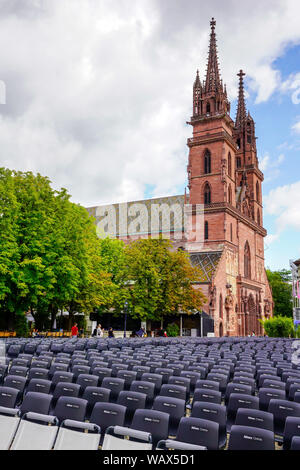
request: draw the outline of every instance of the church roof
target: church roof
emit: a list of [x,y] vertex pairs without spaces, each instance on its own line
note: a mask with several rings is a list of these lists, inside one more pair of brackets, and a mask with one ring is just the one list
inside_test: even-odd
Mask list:
[[101,205],[94,207],[87,208],[88,212],[96,219],[97,228],[105,234],[118,237],[122,237],[147,234],[151,232],[151,234],[178,231],[184,230],[184,215],[185,195],[172,196],[113,204]]
[[191,253],[190,256],[191,262],[193,266],[198,267],[201,273],[199,281],[205,283],[211,281],[214,274],[217,268],[223,252],[221,251],[213,251],[215,252],[209,251],[211,252]]

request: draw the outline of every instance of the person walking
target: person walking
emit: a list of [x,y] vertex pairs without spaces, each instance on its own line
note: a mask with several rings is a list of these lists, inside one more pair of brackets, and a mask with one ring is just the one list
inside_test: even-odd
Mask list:
[[78,334],[78,327],[76,322],[72,328],[71,327],[71,332],[72,338],[77,338]]

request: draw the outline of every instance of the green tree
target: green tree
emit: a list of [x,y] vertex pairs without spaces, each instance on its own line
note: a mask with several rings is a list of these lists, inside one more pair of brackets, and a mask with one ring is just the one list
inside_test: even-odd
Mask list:
[[72,318],[74,311],[88,311],[102,303],[106,302],[110,295],[112,285],[110,273],[102,271],[98,240],[94,221],[83,207],[70,202],[69,197],[65,189],[58,191],[53,190],[48,179],[38,174],[15,172],[0,168],[0,228],[1,232],[0,243],[0,309],[3,316],[9,313],[14,322],[19,325],[24,325],[25,312],[30,309],[37,323],[44,325],[51,314],[51,325],[59,310],[68,309]]
[[284,316],[277,316],[263,321],[261,321],[266,333],[270,337],[294,337],[295,333],[294,326],[292,318]]
[[272,292],[274,304],[274,316],[285,316],[292,317],[293,313],[292,304],[292,291],[291,276],[291,272],[287,270],[273,271],[267,269],[267,276],[272,289]]
[[199,277],[198,268],[192,267],[188,255],[182,251],[174,251],[172,244],[168,240],[160,239],[142,239],[125,246],[124,253],[124,266],[119,275],[118,281],[123,288],[119,289],[118,299],[119,309],[122,309],[126,300],[128,301],[130,314],[134,317],[143,320],[161,320],[167,315],[175,315],[181,312],[192,313],[195,309],[200,310],[205,298],[202,291],[193,287],[193,283],[197,281]]

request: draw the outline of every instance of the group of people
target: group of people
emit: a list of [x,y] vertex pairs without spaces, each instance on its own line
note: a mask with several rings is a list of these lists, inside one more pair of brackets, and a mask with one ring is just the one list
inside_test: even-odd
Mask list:
[[[96,328],[93,331],[92,336],[94,337],[103,338],[104,336],[104,328],[102,328],[101,324],[98,324]],[[110,327],[108,331],[108,337],[113,338],[114,336],[114,332],[112,327]]]
[[[103,338],[104,336],[104,329],[100,323],[99,323],[95,329],[93,330],[92,337]],[[142,338],[147,336],[147,332],[145,331],[144,327],[142,327],[131,335]],[[72,338],[76,338],[78,336],[79,332],[77,323],[76,322],[72,328],[71,327],[71,332]],[[158,331],[154,333],[155,336],[162,337],[167,337],[167,332],[161,327]],[[111,326],[108,330],[108,337],[110,338],[114,338],[114,332],[112,327]]]

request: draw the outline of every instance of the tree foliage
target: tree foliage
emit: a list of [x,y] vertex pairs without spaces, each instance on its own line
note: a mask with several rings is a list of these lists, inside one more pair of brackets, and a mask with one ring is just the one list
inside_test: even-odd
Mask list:
[[121,309],[126,300],[129,305],[129,311],[133,318],[138,318],[142,320],[160,320],[167,315],[176,315],[183,312],[188,314],[200,309],[204,302],[205,298],[201,290],[195,289],[192,284],[199,279],[199,270],[191,265],[188,255],[182,251],[173,251],[170,241],[162,239],[141,239],[128,244],[124,250],[124,263],[118,277],[118,282],[125,287],[119,289],[118,302]]
[[294,337],[295,333],[294,326],[292,318],[284,316],[277,316],[272,318],[261,321],[266,333],[270,337]]
[[58,191],[53,190],[48,179],[38,174],[15,172],[0,168],[0,229],[1,233],[0,244],[0,309],[13,315],[23,314],[30,309],[36,320],[41,317],[45,319],[52,314],[52,321],[59,309],[67,309],[71,313],[78,311],[88,311],[93,307],[105,302],[110,295],[111,285],[110,275],[101,269],[98,240],[93,220],[84,208],[71,202],[65,189]]
[[291,276],[291,272],[287,270],[273,271],[267,269],[267,276],[272,289],[273,298],[274,304],[274,316],[285,316],[292,317],[293,313],[292,304],[292,293]]

